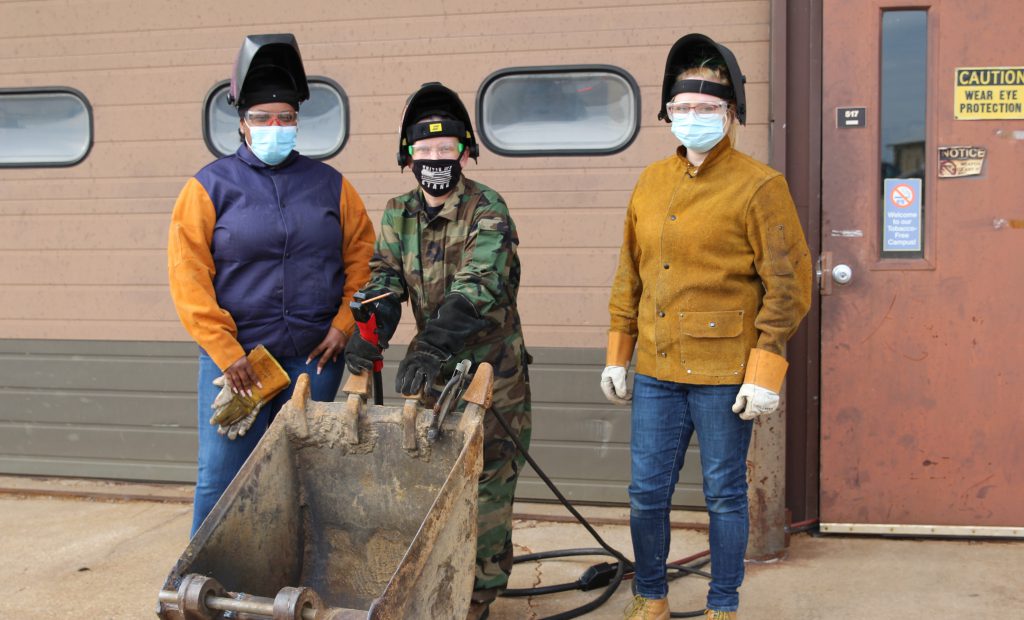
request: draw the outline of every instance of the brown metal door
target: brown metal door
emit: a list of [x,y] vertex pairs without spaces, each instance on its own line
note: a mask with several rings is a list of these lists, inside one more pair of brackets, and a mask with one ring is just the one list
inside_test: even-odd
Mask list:
[[[823,19],[821,390],[821,523],[827,531],[1024,535],[1024,252],[1024,116],[1019,113],[1024,86],[1014,85],[1024,64],[1024,32],[1020,0],[825,1]],[[940,147],[983,147],[984,159],[979,175],[946,178],[976,168],[982,150],[945,150],[940,162]],[[964,75],[978,88],[956,88],[954,81],[962,68],[981,68]],[[997,117],[986,120],[957,119],[980,114]],[[956,107],[965,96],[981,104]]]

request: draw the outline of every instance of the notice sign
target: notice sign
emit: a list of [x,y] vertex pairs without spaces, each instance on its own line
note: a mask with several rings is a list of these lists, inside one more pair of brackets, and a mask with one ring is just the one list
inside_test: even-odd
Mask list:
[[948,146],[938,148],[938,174],[939,178],[950,178],[980,175],[987,152],[986,147],[968,146]]
[[959,120],[1014,119],[1024,119],[1024,67],[989,67],[985,68],[955,68],[955,102],[954,117]]
[[918,252],[922,250],[921,235],[921,179],[896,179],[884,179],[883,251],[907,251]]

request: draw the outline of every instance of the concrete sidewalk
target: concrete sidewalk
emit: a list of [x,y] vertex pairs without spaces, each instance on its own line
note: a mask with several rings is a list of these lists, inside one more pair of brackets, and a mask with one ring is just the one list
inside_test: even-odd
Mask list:
[[[109,482],[0,476],[0,619],[153,619],[157,590],[188,541],[191,486],[122,484]],[[786,560],[768,564],[749,564],[743,589],[742,618],[746,620],[811,619],[832,620],[1024,617],[1024,542],[921,540],[822,536],[794,535]],[[580,525],[546,520],[569,516],[560,506],[518,503],[515,542],[517,554],[597,545]],[[528,598],[498,599],[490,617],[494,620],[515,620],[547,617],[593,600],[598,592],[573,592]],[[512,587],[531,587],[575,580],[585,568],[606,558],[584,557],[517,565]],[[703,513],[674,512],[673,522],[694,526],[673,530],[672,560],[688,557],[708,548]],[[626,508],[582,508],[582,513],[600,523],[596,528],[609,544],[632,557]],[[669,596],[674,612],[701,609],[708,582],[693,575],[673,582]],[[626,581],[605,605],[585,617],[596,619],[619,618],[631,595]]]

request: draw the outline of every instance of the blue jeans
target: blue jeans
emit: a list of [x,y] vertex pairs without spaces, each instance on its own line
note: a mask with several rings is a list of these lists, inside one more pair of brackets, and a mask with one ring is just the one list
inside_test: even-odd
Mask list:
[[647,598],[666,598],[668,590],[666,572],[670,540],[669,514],[672,496],[692,433],[696,431],[699,442],[704,495],[710,518],[709,529],[712,577],[707,602],[708,609],[736,611],[739,603],[738,589],[744,577],[744,560],[749,528],[746,471],[746,458],[754,422],[741,420],[730,410],[740,385],[696,385],[662,381],[636,373],[632,403],[631,442],[630,525],[636,563],[635,592]]
[[212,413],[211,406],[220,389],[211,382],[223,373],[204,351],[200,351],[198,378],[198,465],[191,536],[195,533],[266,431],[276,414],[290,397],[299,375],[305,373],[309,375],[312,401],[333,401],[338,391],[344,369],[343,355],[335,362],[327,362],[320,375],[316,374],[317,359],[312,360],[307,367],[305,357],[293,357],[277,358],[279,362],[291,379],[291,384],[261,409],[252,426],[245,435],[232,440],[217,432],[217,426],[208,423]]

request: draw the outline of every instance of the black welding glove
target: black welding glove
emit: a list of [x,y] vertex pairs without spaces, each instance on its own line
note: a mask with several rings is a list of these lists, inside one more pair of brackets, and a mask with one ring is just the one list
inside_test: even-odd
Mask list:
[[433,382],[445,362],[453,356],[461,352],[469,338],[488,327],[490,323],[480,317],[470,302],[460,294],[452,294],[447,296],[439,308],[436,316],[428,322],[411,346],[405,358],[399,366],[396,381],[396,391],[402,394],[415,394]]
[[383,358],[381,352],[377,347],[363,339],[357,329],[347,343],[344,352],[346,368],[353,374],[361,374],[367,371],[372,371],[374,362]]
[[[401,304],[394,295],[380,300],[374,303],[374,309],[377,319],[377,327],[376,331],[379,339],[378,345],[382,351],[387,349],[391,338],[396,330],[400,320],[402,311]],[[372,298],[387,291],[383,290],[376,290],[368,293],[367,297]]]
[[396,378],[396,390],[399,394],[408,395],[418,394],[424,387],[430,385],[438,374],[442,364],[451,357],[428,343],[418,341],[411,346],[409,351],[399,366]]

